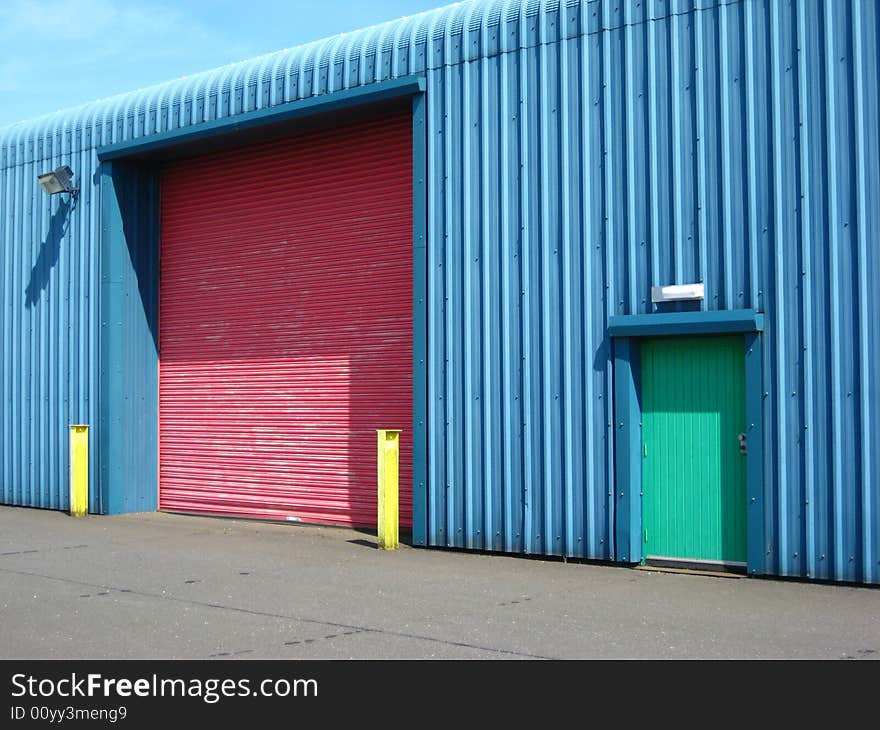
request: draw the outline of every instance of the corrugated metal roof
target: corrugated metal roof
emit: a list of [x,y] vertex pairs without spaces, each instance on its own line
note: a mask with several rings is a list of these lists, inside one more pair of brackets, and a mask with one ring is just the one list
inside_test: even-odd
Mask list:
[[[467,61],[579,35],[660,18],[700,8],[742,2],[738,0],[658,0],[630,3],[613,0],[470,0],[287,49],[17,123],[0,129],[0,147],[8,147],[18,163],[42,152],[31,147],[39,139],[45,140],[42,155],[49,157],[54,144],[79,149],[100,146],[319,95]],[[560,14],[560,22],[528,23],[522,20],[554,15],[562,8],[574,8],[584,7],[588,27],[583,29],[578,12]],[[80,130],[90,130],[65,144],[61,139]],[[10,163],[0,160],[0,167]]]

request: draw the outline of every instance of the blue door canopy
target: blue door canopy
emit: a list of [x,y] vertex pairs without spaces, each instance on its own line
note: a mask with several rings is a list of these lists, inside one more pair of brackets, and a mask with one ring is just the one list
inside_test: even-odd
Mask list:
[[710,334],[759,332],[764,330],[764,315],[751,309],[735,310],[661,313],[633,315],[611,316],[609,324],[609,333],[615,337],[660,336],[665,335]]

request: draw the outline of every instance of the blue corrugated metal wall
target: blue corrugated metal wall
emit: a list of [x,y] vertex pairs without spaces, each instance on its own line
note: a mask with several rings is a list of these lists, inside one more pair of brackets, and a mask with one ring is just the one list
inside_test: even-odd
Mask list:
[[[875,581],[880,573],[880,472],[877,461],[880,392],[869,367],[880,355],[880,329],[870,306],[880,293],[880,257],[876,252],[880,179],[878,151],[878,5],[871,2],[785,2],[708,4],[604,3],[522,16],[516,21],[518,35],[536,34],[541,44],[429,72],[430,318],[430,535],[435,544],[612,559],[611,362],[605,327],[609,315],[649,313],[651,284],[704,281],[707,309],[754,308],[768,313],[765,337],[766,573]],[[461,41],[486,43],[484,26]],[[573,24],[583,31],[577,37],[560,37]]]
[[[0,331],[3,400],[0,418],[0,503],[60,509],[68,509],[68,424],[95,424],[98,403],[95,370],[98,361],[99,201],[86,194],[75,203],[64,196],[46,197],[35,182],[38,175],[63,163],[71,164],[88,188],[96,165],[95,155],[83,146],[83,132],[68,130],[37,139],[22,140],[17,149],[0,146],[0,238],[3,248],[0,260],[0,296],[4,305]],[[90,482],[95,483],[95,459],[90,462]]]
[[[765,572],[875,582],[880,578],[880,386],[869,370],[880,354],[880,319],[875,315],[880,276],[880,170],[878,94],[880,7],[870,0],[848,2],[721,0],[562,2],[469,2],[220,69],[0,131],[3,262],[3,500],[61,506],[65,465],[58,420],[94,420],[95,358],[98,187],[93,147],[394,77],[426,73],[428,109],[429,537],[431,544],[604,558],[613,558],[612,377],[607,317],[650,311],[650,284],[703,280],[707,309],[754,308],[765,312]],[[56,263],[44,262],[53,304],[26,305],[25,287],[51,226],[49,201],[37,191],[35,175],[63,160],[81,174],[85,189]],[[75,327],[76,358],[51,355],[67,326]],[[49,403],[79,403],[76,412],[36,407],[37,393]]]

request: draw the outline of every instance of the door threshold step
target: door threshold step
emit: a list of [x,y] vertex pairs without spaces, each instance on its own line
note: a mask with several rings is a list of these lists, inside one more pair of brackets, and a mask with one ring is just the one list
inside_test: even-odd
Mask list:
[[707,577],[716,577],[732,579],[739,579],[747,577],[745,573],[737,571],[738,572],[689,567],[675,567],[667,565],[657,565],[647,564],[634,566],[635,570],[654,572],[673,573],[695,575]]

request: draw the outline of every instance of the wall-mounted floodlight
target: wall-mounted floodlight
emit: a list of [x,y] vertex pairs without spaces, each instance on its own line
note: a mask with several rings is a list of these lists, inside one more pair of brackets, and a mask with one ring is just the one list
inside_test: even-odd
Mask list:
[[51,172],[39,175],[38,178],[40,185],[45,192],[50,195],[61,193],[68,193],[75,197],[79,189],[73,186],[73,172],[70,167],[65,165],[58,168]]
[[692,283],[692,284],[657,286],[652,286],[652,303],[677,301],[700,300],[704,299],[704,283]]

